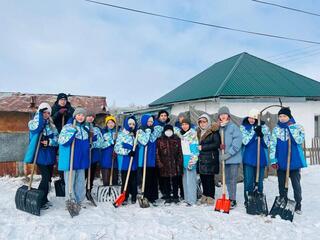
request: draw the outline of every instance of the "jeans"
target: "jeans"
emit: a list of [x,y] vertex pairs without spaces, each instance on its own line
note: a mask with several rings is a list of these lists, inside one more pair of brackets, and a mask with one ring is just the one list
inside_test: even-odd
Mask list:
[[[256,176],[256,172],[257,168],[256,167],[245,164],[243,164],[244,182],[244,196],[246,203],[248,199],[248,193],[252,193],[254,191]],[[258,192],[262,193],[263,191],[263,186],[264,172],[265,168],[263,167],[262,167],[259,172],[258,191]]]
[[[72,184],[71,189],[72,193],[71,198],[75,199],[76,202],[80,204],[85,198],[86,192],[85,172],[84,168],[80,170],[73,170],[72,179]],[[70,199],[69,192],[69,171],[65,171],[64,174],[65,181],[66,185],[65,184],[66,190],[66,195],[68,199]]]
[[197,200],[197,174],[196,169],[192,170],[184,169],[183,180],[184,198],[187,203],[191,204],[195,204]]
[[225,167],[225,171],[226,183],[229,196],[229,199],[232,200],[236,200],[237,182],[238,175],[238,171],[240,164],[226,164]]

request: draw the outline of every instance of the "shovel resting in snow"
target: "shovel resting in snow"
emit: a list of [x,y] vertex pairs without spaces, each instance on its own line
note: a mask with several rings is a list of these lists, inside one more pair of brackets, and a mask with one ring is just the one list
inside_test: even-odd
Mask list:
[[286,171],[285,188],[285,193],[286,191],[285,197],[276,196],[278,197],[276,197],[270,212],[269,215],[273,218],[274,218],[278,215],[284,220],[288,220],[292,222],[294,217],[294,212],[296,203],[294,200],[288,199],[287,194],[288,196],[288,186],[290,170],[291,154],[291,138],[289,133],[288,144],[288,148],[287,167]]
[[144,159],[143,174],[142,189],[141,196],[138,197],[138,201],[141,208],[146,208],[150,207],[150,205],[148,199],[144,196],[145,186],[146,171],[147,155],[148,146],[146,144],[144,151]]

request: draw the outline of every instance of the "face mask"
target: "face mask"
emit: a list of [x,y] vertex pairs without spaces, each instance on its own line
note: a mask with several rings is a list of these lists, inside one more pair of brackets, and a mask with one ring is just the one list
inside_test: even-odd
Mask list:
[[173,135],[173,131],[171,130],[166,130],[164,134],[166,135],[164,136],[171,137]]

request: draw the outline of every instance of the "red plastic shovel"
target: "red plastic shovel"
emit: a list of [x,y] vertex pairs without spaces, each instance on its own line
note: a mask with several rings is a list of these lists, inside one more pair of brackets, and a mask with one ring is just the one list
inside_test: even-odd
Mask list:
[[[222,197],[219,199],[217,199],[215,207],[215,211],[217,211],[225,213],[229,213],[230,209],[230,200],[226,198],[226,191],[225,174],[225,161],[222,161],[222,176],[223,186],[222,184],[223,190]],[[224,144],[224,129],[222,129],[221,134],[221,143]],[[221,153],[224,154],[224,149],[223,150],[222,148]]]
[[[130,159],[128,170],[126,178],[124,189],[123,191],[115,201],[113,204],[114,207],[116,208],[122,205],[126,198],[126,193],[128,185],[128,183],[132,166],[133,160],[133,155]],[[134,140],[133,152],[134,151],[135,151],[137,144],[137,139],[138,135],[137,135]]]

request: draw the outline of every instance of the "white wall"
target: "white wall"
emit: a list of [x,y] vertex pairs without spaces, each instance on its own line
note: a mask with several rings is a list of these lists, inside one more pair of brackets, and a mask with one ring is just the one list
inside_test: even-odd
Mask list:
[[[276,99],[270,101],[270,99],[251,100],[239,99],[220,99],[218,100],[214,100],[200,101],[190,102],[175,104],[172,106],[171,113],[177,115],[181,112],[189,111],[189,106],[191,106],[198,110],[202,110],[206,112],[211,114],[216,113],[221,106],[227,106],[232,114],[241,117],[246,117],[250,109],[255,108],[261,110],[266,107],[273,104],[280,104]],[[310,147],[312,138],[314,137],[314,118],[316,115],[320,115],[320,101],[306,101],[303,99],[294,99],[283,99],[283,105],[291,107],[292,114],[296,121],[296,122],[304,126],[306,137],[306,143],[307,147]],[[271,113],[276,114],[279,110],[279,108],[271,108],[267,110]]]

